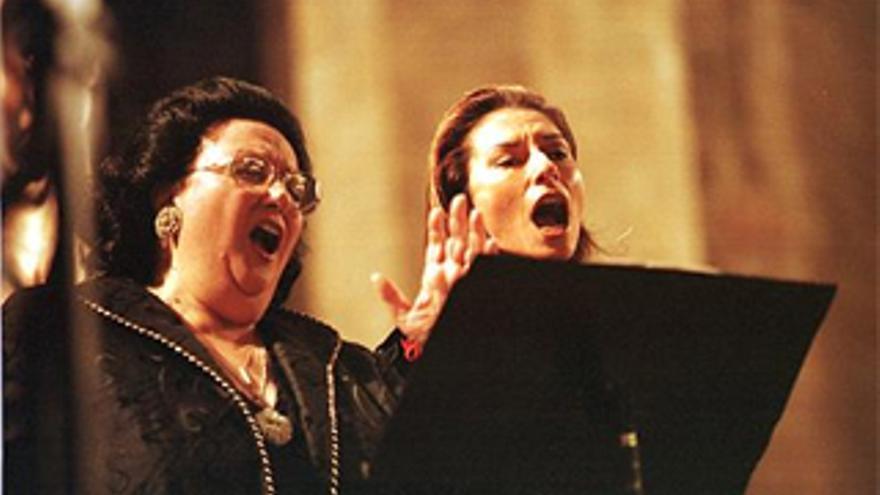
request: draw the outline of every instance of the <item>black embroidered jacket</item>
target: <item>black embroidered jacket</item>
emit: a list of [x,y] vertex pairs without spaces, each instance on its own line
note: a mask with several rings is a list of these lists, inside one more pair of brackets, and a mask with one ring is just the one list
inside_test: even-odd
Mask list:
[[[4,486],[6,493],[65,493],[86,487],[105,493],[354,493],[369,474],[369,461],[402,387],[398,334],[394,334],[375,354],[360,346],[342,341],[332,328],[306,315],[272,308],[256,327],[273,358],[274,374],[279,383],[282,411],[294,419],[294,440],[282,448],[267,443],[255,421],[256,407],[234,388],[211,357],[172,310],[138,284],[124,279],[102,278],[85,283],[71,293],[43,286],[15,294],[3,307],[4,356]],[[90,334],[95,348],[71,368],[66,348],[70,327]],[[94,391],[70,391],[84,371],[93,375]],[[71,425],[87,425],[86,437]],[[59,315],[66,315],[75,325],[68,324]],[[73,441],[88,437],[98,442]]]

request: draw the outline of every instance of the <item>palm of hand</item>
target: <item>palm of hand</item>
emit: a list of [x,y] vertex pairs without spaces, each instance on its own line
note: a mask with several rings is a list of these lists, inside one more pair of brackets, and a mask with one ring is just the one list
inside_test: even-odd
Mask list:
[[498,252],[497,244],[487,233],[480,214],[475,210],[467,212],[467,200],[461,193],[451,201],[449,216],[439,207],[434,207],[429,214],[427,228],[428,232],[424,266],[420,288],[415,300],[411,302],[394,283],[382,275],[377,273],[371,276],[380,298],[390,310],[397,326],[408,339],[422,344],[426,341],[455,282],[467,273],[474,259],[480,254],[494,254]]

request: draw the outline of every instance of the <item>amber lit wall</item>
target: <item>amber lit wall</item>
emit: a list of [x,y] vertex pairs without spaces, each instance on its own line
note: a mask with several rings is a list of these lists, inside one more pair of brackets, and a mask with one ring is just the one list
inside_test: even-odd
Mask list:
[[698,160],[703,196],[701,207],[706,219],[709,262],[726,270],[838,282],[839,294],[809,356],[773,441],[753,479],[751,494],[811,494],[876,493],[877,460],[876,371],[877,254],[876,149],[876,5],[872,2],[730,2],[711,0],[688,3],[683,12],[685,38],[690,62],[691,109],[697,126]]
[[871,494],[876,486],[876,15],[873,1],[685,1],[517,0],[502,2],[373,0],[272,2],[264,3],[264,79],[283,85],[306,127],[327,200],[308,226],[309,257],[293,303],[339,326],[347,337],[373,346],[391,324],[367,280],[373,270],[386,272],[412,293],[419,277],[424,207],[426,153],[435,123],[447,106],[468,89],[487,82],[518,82],[540,90],[567,111],[582,150],[580,164],[587,179],[588,205],[584,220],[611,254],[654,263],[712,265],[724,271],[838,282],[839,295],[804,367],[786,413],[750,487],[749,494]]
[[310,0],[235,1],[105,0],[116,22],[112,37],[119,56],[109,97],[110,141],[118,141],[151,100],[177,86],[218,72],[264,83],[284,97],[302,118],[326,200],[308,223],[305,274],[296,287],[292,304],[333,324],[349,339],[373,346],[386,334],[392,322],[371,290],[369,274],[382,270],[412,294],[419,278],[425,207],[426,157],[433,128],[444,110],[467,90],[488,82],[516,82],[536,88],[565,110],[578,138],[587,190],[585,220],[609,255],[649,263],[713,266],[723,271],[838,283],[838,296],[811,350],[779,427],[753,478],[748,495],[869,495],[877,492],[877,121],[877,12],[873,0]]
[[585,221],[614,255],[676,263],[702,262],[706,258],[704,226],[699,204],[698,170],[694,166],[694,126],[688,104],[685,51],[678,35],[675,2],[655,3],[659,7],[645,10],[636,5],[599,8],[584,2],[555,2],[553,9],[541,2],[522,1],[474,5],[443,2],[340,2],[337,9],[324,2],[301,2],[288,13],[294,51],[291,57],[293,99],[305,121],[318,169],[325,184],[326,201],[311,221],[308,238],[313,248],[299,296],[307,307],[342,327],[350,337],[372,344],[382,337],[390,323],[367,281],[372,270],[384,271],[413,291],[420,271],[426,176],[426,156],[433,129],[444,110],[467,90],[489,82],[516,82],[537,88],[565,109],[580,140],[582,167],[586,175],[588,203]]

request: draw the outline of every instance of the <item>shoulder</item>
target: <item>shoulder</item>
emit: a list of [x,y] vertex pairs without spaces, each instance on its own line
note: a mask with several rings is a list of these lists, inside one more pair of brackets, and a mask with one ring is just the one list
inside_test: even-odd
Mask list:
[[18,290],[4,302],[2,310],[3,332],[4,347],[14,346],[20,338],[26,335],[36,336],[38,332],[37,328],[46,328],[59,325],[66,312],[66,291],[56,286],[45,285]]
[[302,312],[281,308],[275,308],[270,310],[260,323],[261,327],[271,340],[276,340],[311,352],[320,356],[325,360],[338,350],[338,358],[344,362],[368,362],[374,359],[372,352],[365,347],[357,343],[343,340],[339,332],[329,324]]
[[4,321],[9,317],[22,315],[37,310],[60,304],[63,296],[63,292],[59,287],[52,285],[43,285],[21,289],[13,293],[3,304],[3,313]]
[[304,313],[284,308],[271,308],[259,323],[259,327],[262,332],[274,340],[276,339],[287,342],[294,342],[306,345],[332,348],[340,337],[338,332],[330,325],[316,318]]
[[13,293],[3,304],[3,313],[17,314],[22,311],[49,308],[66,303],[69,299],[84,298],[103,300],[107,299],[118,300],[126,296],[131,297],[136,296],[143,297],[147,292],[143,287],[128,279],[112,277],[98,277],[83,281],[75,286],[63,286],[59,284],[48,284],[21,289]]

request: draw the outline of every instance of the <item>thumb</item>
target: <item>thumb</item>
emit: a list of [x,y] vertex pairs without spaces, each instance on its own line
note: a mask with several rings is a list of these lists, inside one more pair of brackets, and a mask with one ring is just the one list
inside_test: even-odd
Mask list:
[[379,297],[390,311],[395,319],[399,318],[401,314],[409,311],[412,306],[410,301],[397,286],[397,285],[381,273],[376,272],[370,275],[370,280],[374,287]]

